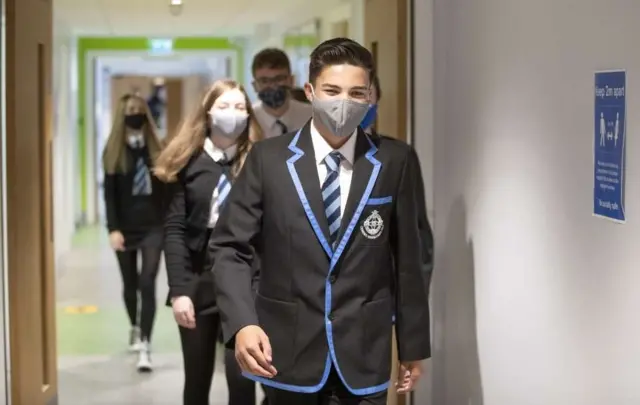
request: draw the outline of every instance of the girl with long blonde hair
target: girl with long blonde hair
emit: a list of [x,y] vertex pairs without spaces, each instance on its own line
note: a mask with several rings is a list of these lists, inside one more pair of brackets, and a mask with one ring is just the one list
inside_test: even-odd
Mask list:
[[[162,228],[164,215],[166,187],[151,171],[160,153],[161,145],[146,102],[139,96],[129,94],[119,98],[110,135],[102,156],[104,175],[104,197],[106,209],[106,219],[110,243],[116,253],[123,281],[123,296],[131,327],[130,350],[138,352],[138,371],[147,372],[152,370],[149,345],[156,311],[155,284],[162,251],[163,237]],[[142,255],[142,266],[138,269],[138,253]],[[139,292],[141,300],[140,316],[138,316],[138,296]]]
[[[190,115],[159,157],[154,171],[160,179],[173,184],[173,195],[165,222],[165,258],[169,287],[168,305],[172,306],[175,319],[179,326],[184,363],[185,379],[183,399],[185,405],[208,405],[209,393],[214,370],[216,347],[220,322],[216,304],[213,280],[207,255],[207,244],[210,234],[220,215],[224,215],[224,203],[253,143],[263,138],[245,89],[234,80],[217,80],[207,91],[197,109]],[[242,378],[233,358],[227,362],[227,378],[230,394],[230,405],[255,405],[255,390],[253,381]]]

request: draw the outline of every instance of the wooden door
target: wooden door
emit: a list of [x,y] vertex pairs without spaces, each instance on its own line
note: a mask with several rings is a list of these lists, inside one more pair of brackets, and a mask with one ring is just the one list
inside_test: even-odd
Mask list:
[[165,84],[166,94],[166,138],[171,139],[179,129],[180,124],[184,114],[188,114],[190,111],[183,111],[183,79],[179,78],[171,78],[166,80]]
[[408,95],[407,88],[408,84],[407,80],[408,36],[407,0],[366,0],[365,5],[365,44],[374,54],[378,76],[380,80],[382,96],[378,109],[377,130],[381,133],[406,141],[407,137],[408,106],[407,99]]
[[52,60],[52,2],[39,0],[5,0],[6,13],[6,200],[7,251],[8,261],[9,349],[11,370],[10,381],[12,405],[42,405],[57,402],[57,385],[55,323],[55,298],[53,257],[52,172],[51,78]]
[[123,95],[138,93],[142,98],[146,100],[150,97],[153,78],[145,76],[125,75],[116,75],[111,77],[111,92],[112,118],[115,114],[119,100]]

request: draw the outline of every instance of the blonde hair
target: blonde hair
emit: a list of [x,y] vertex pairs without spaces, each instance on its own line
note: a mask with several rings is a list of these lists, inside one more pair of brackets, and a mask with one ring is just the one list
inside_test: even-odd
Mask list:
[[176,181],[178,173],[185,167],[190,159],[197,153],[203,150],[204,142],[210,131],[210,125],[209,112],[218,97],[229,90],[237,89],[241,91],[245,97],[246,107],[249,118],[247,127],[239,137],[237,141],[237,154],[231,170],[232,175],[236,176],[239,172],[253,143],[262,139],[262,132],[257,122],[248,96],[243,86],[231,79],[224,79],[215,81],[205,94],[202,101],[197,108],[182,124],[179,131],[170,141],[158,158],[154,171],[157,177],[166,182],[172,182]]
[[120,98],[116,110],[110,134],[102,156],[103,166],[105,173],[110,174],[114,174],[118,172],[125,173],[129,170],[129,160],[126,151],[126,143],[127,145],[125,122],[126,107],[128,102],[134,99],[139,101],[143,109],[143,113],[146,117],[146,121],[142,129],[145,143],[147,146],[152,162],[156,160],[162,148],[161,143],[157,135],[155,124],[145,100],[139,96],[127,94]]

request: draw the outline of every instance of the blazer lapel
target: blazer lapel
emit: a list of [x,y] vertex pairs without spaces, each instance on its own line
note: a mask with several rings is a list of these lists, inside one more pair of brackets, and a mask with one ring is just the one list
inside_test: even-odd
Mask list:
[[212,194],[214,189],[217,185],[219,178],[222,173],[222,169],[220,165],[215,162],[204,150],[198,158],[199,170],[202,170],[207,180],[207,185],[210,186],[210,194]]
[[333,253],[328,241],[329,230],[327,221],[325,216],[319,177],[310,131],[310,123],[307,123],[296,135],[288,147],[295,154],[287,161],[288,169],[293,181],[300,201],[319,242],[323,247],[328,256],[331,257]]

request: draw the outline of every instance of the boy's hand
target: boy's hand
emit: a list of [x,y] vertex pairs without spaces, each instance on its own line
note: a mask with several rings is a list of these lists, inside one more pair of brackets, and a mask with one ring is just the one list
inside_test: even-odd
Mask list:
[[272,363],[272,354],[270,342],[265,332],[258,325],[251,325],[243,328],[236,334],[235,341],[235,354],[237,362],[242,370],[251,374],[268,378],[272,378],[278,373]]
[[397,392],[401,394],[408,393],[414,389],[422,373],[422,361],[413,361],[411,362],[402,362],[398,374],[398,381],[396,382]]

